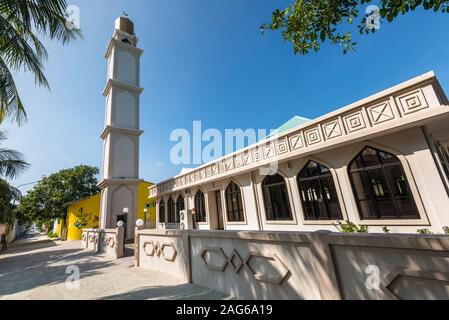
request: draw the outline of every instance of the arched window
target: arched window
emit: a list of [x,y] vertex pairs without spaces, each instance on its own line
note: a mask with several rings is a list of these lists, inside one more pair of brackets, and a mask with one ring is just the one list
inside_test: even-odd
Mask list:
[[267,220],[271,221],[282,220],[293,220],[289,198],[286,183],[284,178],[281,175],[277,174],[272,176],[267,176],[263,182],[262,186]]
[[176,218],[175,205],[172,198],[170,197],[167,204],[168,214],[168,223],[176,223]]
[[300,196],[306,220],[343,220],[342,213],[337,194],[333,178],[329,168],[313,161],[310,161],[304,169],[299,174],[297,178]]
[[205,200],[204,193],[200,190],[196,193],[194,201],[195,199],[196,218],[196,222],[206,222],[206,215]]
[[165,223],[166,220],[165,215],[165,203],[162,199],[159,204],[159,222],[161,223]]
[[360,213],[362,219],[419,219],[420,216],[401,162],[397,157],[387,152],[367,147],[351,162],[349,169],[350,176],[353,189]]
[[181,194],[177,199],[176,204],[176,222],[179,223],[180,221],[180,211],[185,210],[185,203],[184,198]]
[[242,202],[242,197],[240,189],[238,185],[233,182],[231,182],[226,190],[226,200],[227,220],[230,222],[241,222],[245,221]]

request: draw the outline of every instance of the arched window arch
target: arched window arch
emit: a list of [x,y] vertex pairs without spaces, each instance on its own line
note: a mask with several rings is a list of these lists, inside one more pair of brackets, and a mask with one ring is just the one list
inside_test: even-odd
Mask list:
[[226,198],[226,202],[227,220],[230,222],[241,222],[245,221],[243,209],[242,198],[240,187],[235,183],[231,182],[227,188],[225,194]]
[[172,197],[170,197],[167,203],[168,219],[167,223],[176,223],[176,218],[175,205],[173,200]]
[[267,176],[263,182],[262,186],[267,220],[271,221],[284,220],[293,220],[291,208],[285,179],[281,175],[277,174],[271,176]]
[[183,210],[185,210],[185,201],[183,196],[182,194],[177,198],[176,205],[176,214],[175,218],[177,223],[181,222],[180,221],[180,212]]
[[395,155],[375,148],[367,147],[350,163],[349,172],[352,186],[359,210],[362,219],[419,219],[420,216],[401,162]]
[[165,215],[165,204],[164,200],[161,200],[159,204],[159,222],[161,223],[165,223],[166,220]]
[[206,222],[206,210],[204,193],[200,190],[196,193],[194,201],[195,199],[196,218],[196,222]]
[[333,178],[329,168],[314,161],[309,161],[307,165],[302,169],[297,178],[300,197],[306,220],[343,220],[342,213]]

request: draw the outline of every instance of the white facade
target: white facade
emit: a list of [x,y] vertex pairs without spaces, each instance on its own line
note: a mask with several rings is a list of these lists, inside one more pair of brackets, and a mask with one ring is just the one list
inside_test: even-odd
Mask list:
[[[196,209],[195,196],[200,189],[204,195],[205,220],[194,225],[196,229],[295,231],[336,230],[334,224],[345,219],[359,225],[368,225],[370,232],[382,232],[385,225],[393,233],[416,233],[418,229],[429,229],[436,233],[441,233],[444,227],[449,225],[449,169],[449,130],[448,126],[449,108],[448,100],[434,74],[430,72],[323,116],[315,120],[186,173],[175,177],[150,188],[150,197],[157,197],[157,215],[160,228],[176,228],[178,220],[168,216],[167,207],[170,197],[175,204],[180,195],[183,199],[187,209]],[[261,170],[269,165],[277,167],[277,173],[283,178],[291,215],[287,219],[269,218],[268,209],[272,216],[282,214],[275,205],[266,204],[267,198],[263,184],[268,182],[267,177]],[[311,161],[328,168],[335,188],[331,193],[321,182],[322,198],[315,194],[317,188],[300,186],[298,175]],[[228,212],[233,203],[227,201],[226,193],[232,180],[241,192],[243,221],[229,221]],[[331,205],[334,211],[338,204],[341,217],[323,219],[323,212],[316,213],[320,218],[310,218],[310,210],[325,208],[330,217]],[[365,160],[356,162],[356,158],[365,150],[364,156],[375,151],[380,164],[367,165]],[[161,202],[165,205],[165,215],[161,217]],[[315,209],[310,209],[312,201]]]
[[[137,216],[137,210],[138,184],[143,181],[139,179],[139,138],[144,133],[140,129],[140,95],[144,89],[140,87],[140,58],[143,51],[136,47],[138,40],[134,33],[133,23],[127,18],[121,17],[116,20],[115,31],[109,44],[106,55],[108,62],[108,82],[103,93],[106,98],[105,117],[105,128],[101,137],[104,141],[103,162],[103,174],[102,181],[99,185],[102,190],[101,195],[101,228],[106,229],[115,228],[118,221],[122,219],[126,224],[126,236],[129,240],[134,237],[134,222]],[[124,208],[128,208],[129,212],[125,214]]]

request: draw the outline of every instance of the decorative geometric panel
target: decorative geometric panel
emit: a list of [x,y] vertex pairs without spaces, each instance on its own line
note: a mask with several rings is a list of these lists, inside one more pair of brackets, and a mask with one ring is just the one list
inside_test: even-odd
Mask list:
[[250,165],[252,163],[252,159],[251,154],[250,152],[245,152],[243,155],[243,161],[245,166],[248,165]]
[[235,168],[239,168],[243,166],[243,156],[244,155],[240,154],[234,157]]
[[278,141],[276,144],[277,151],[279,155],[281,155],[287,153],[289,151],[288,148],[288,144],[286,139],[285,139]]
[[428,108],[429,106],[422,91],[421,90],[417,90],[397,98],[398,103],[402,114],[406,115],[424,109]]
[[343,133],[339,120],[335,120],[325,124],[322,126],[324,133],[326,139],[328,140],[334,138],[339,137],[343,135]]
[[358,111],[354,113],[349,115],[344,116],[344,120],[346,128],[349,133],[364,129],[367,127],[365,119],[364,119],[362,111]]
[[206,177],[206,170],[205,169],[201,169],[200,171],[200,175],[201,179],[205,179]]
[[195,181],[201,180],[200,179],[200,175],[199,171],[195,171]]
[[395,119],[395,116],[392,109],[389,101],[386,101],[382,103],[374,106],[372,106],[367,108],[368,114],[373,125],[375,125],[388,121]]
[[304,145],[302,137],[300,133],[289,138],[290,144],[290,146],[292,150],[296,150],[304,147]]
[[277,154],[275,154],[275,150],[272,143],[271,143],[263,146],[263,155],[265,159],[268,159],[273,157]]
[[314,128],[309,130],[304,133],[307,145],[311,145],[319,143],[322,141],[321,134],[318,126]]
[[[230,265],[235,273],[239,273],[244,265],[245,265],[253,276],[255,280],[276,285],[280,285],[291,273],[289,269],[276,254],[264,254],[256,252],[249,252],[245,259],[242,259],[240,255],[236,249],[234,249],[229,257],[227,256],[222,248],[204,248],[200,256],[208,269],[217,272],[224,272],[228,264]],[[263,267],[263,263],[273,264],[274,269],[272,274],[267,274],[268,269]],[[216,256],[215,262],[212,261],[211,254]],[[261,260],[258,263],[255,259]]]
[[192,184],[195,180],[195,176],[194,173],[191,173],[190,176],[190,181]]
[[212,176],[212,167],[210,166],[209,165],[206,169],[206,176],[208,177]]
[[218,165],[219,169],[219,172],[220,174],[225,172],[226,170],[226,166],[224,162],[220,162]]
[[185,185],[186,183],[186,178],[184,175],[181,180],[182,180],[182,185]]
[[234,168],[233,158],[228,158],[227,160],[226,158],[225,164],[226,162],[226,167],[228,171],[233,170]]
[[259,148],[254,148],[252,153],[253,153],[254,162],[258,162],[262,160],[263,159],[262,156],[261,149]]
[[212,168],[213,175],[218,175],[219,173],[219,171],[218,164],[214,164],[213,163]]

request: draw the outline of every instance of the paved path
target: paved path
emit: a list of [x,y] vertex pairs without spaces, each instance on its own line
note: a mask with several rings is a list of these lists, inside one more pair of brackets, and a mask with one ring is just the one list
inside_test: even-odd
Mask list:
[[[184,284],[169,275],[132,267],[132,257],[113,261],[98,255],[87,252],[80,249],[80,242],[44,242],[22,245],[17,245],[0,255],[0,300],[17,299],[33,299],[48,300],[52,299],[65,300],[72,299],[76,300],[99,299],[130,299],[134,300],[151,299],[227,299],[225,295],[190,284]],[[67,289],[66,280],[70,274],[66,274],[67,266],[78,266],[81,273],[79,289]]]

